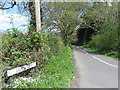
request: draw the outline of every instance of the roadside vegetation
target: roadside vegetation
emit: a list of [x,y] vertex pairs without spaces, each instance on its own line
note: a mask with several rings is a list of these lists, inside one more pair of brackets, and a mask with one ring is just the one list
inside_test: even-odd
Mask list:
[[81,45],[86,48],[96,51],[99,53],[109,56],[113,57],[114,58],[120,59],[120,55],[118,55],[118,52],[120,52],[120,47],[118,31],[119,33],[118,24],[119,26],[118,14],[118,3],[114,2],[113,4],[112,2],[112,6],[110,6],[104,3],[96,3],[100,5],[93,5],[94,9],[91,11],[83,15],[82,16],[87,24],[89,24],[85,26],[87,27],[84,27],[78,30],[78,39],[79,37],[77,44]]
[[90,45],[83,45],[81,46],[87,49],[89,49],[103,55],[107,56],[118,59],[119,60],[120,60],[119,53],[118,51],[111,51],[113,50],[109,51],[105,51],[99,50],[100,49],[93,47],[88,46]]
[[100,27],[100,31],[96,33],[97,34],[91,36],[91,40],[87,42],[87,43],[82,46],[89,49],[90,49],[104,55],[119,59],[120,59],[120,56],[118,55],[119,49],[118,33],[118,22],[117,20],[109,19],[108,17],[107,21],[104,22]]
[[[19,12],[21,15],[25,15],[29,17],[30,19],[27,32],[25,33],[18,30],[18,28],[14,27],[12,29],[8,29],[6,33],[2,35],[2,50],[1,48],[2,53],[1,55],[2,57],[0,63],[4,72],[3,71],[2,78],[4,83],[6,81],[5,76],[6,77],[5,73],[7,67],[10,66],[11,68],[15,68],[20,66],[27,65],[33,62],[37,62],[37,66],[33,69],[36,73],[31,72],[32,70],[27,71],[13,76],[14,80],[13,88],[17,88],[15,87],[22,88],[59,88],[66,88],[69,84],[72,77],[73,72],[72,57],[72,53],[70,45],[73,44],[85,47],[86,48],[91,49],[105,55],[110,56],[116,58],[120,58],[118,54],[119,51],[120,53],[120,45],[118,37],[118,22],[119,24],[118,15],[118,3],[116,2],[111,2],[111,6],[109,3],[103,2],[72,2],[74,3],[69,2],[63,3],[49,2],[41,3],[41,18],[42,28],[40,31],[36,31],[35,6],[36,5],[32,2],[23,2],[19,3],[15,1],[14,1],[10,3],[6,2],[1,2],[0,0],[0,10],[12,9],[16,4]],[[8,5],[4,5],[7,4],[13,7],[8,8],[4,8]],[[11,24],[13,24],[11,18]]]
[[[73,71],[72,58],[72,53],[71,49],[69,45],[64,46],[64,44],[62,40],[59,35],[56,35],[52,32],[47,32],[45,33],[41,31],[39,32],[34,32],[31,34],[25,34],[21,32],[20,33],[17,29],[13,28],[12,31],[7,31],[9,32],[5,35],[7,36],[3,36],[2,43],[2,61],[3,71],[4,71],[5,71],[8,66],[11,66],[11,68],[14,68],[32,63],[32,62],[36,62],[37,64],[37,66],[35,68],[36,74],[33,75],[33,74],[34,73],[29,70],[20,74],[15,75],[13,76],[14,80],[12,87],[23,88],[38,88],[36,87],[43,88],[47,88],[52,87],[50,88],[59,87],[67,87],[70,82],[72,78]],[[4,72],[3,72],[3,78],[6,72]],[[4,85],[8,87],[10,86],[8,85]],[[33,80],[33,83],[32,81],[30,80]],[[19,79],[14,79],[17,78]]]
[[[15,79],[13,84],[12,87],[15,88],[67,88],[69,84],[72,79],[73,73],[72,55],[72,52],[70,47],[69,46],[65,46],[67,47],[64,47],[62,51],[57,54],[57,55],[52,57],[45,65],[44,63],[44,69],[38,73],[35,73],[37,74],[33,76],[35,77],[30,77],[28,78],[22,77]],[[5,86],[9,87],[8,85]]]

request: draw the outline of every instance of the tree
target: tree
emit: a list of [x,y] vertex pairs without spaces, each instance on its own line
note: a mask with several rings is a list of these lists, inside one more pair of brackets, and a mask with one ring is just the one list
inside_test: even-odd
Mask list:
[[98,35],[94,35],[92,38],[92,42],[96,45],[94,46],[100,49],[98,50],[108,51],[112,50],[117,51],[118,49],[118,23],[116,23],[118,22],[114,23],[113,19],[110,18],[107,22],[106,20],[103,25],[101,25],[100,31],[96,34]]
[[[14,0],[9,3],[8,4],[7,0],[4,2],[0,1],[0,9],[4,9],[2,10],[7,9],[13,8],[16,4],[17,5],[15,0]],[[5,6],[6,4],[10,5],[6,7]]]
[[[0,8],[2,10],[10,9],[13,8],[14,6],[18,6],[18,10],[19,10],[20,14],[29,16],[30,13],[30,18],[32,19],[30,20],[30,26],[33,26],[36,27],[36,17],[35,17],[35,2],[16,2],[15,0],[13,0],[10,2],[6,0],[6,1],[2,2],[0,1]],[[29,33],[34,32],[29,30]],[[42,12],[42,9],[40,10]],[[41,17],[41,20],[42,20],[42,17]],[[41,13],[42,14],[42,13]],[[34,31],[35,31],[35,30]]]
[[59,32],[64,41],[65,44],[68,44],[74,42],[76,38],[76,34],[77,30],[74,29],[80,24],[81,18],[79,18],[79,14],[84,11],[83,8],[84,7],[85,7],[87,3],[70,3],[66,2],[68,3],[48,3],[44,5],[43,9],[45,12],[43,16],[44,16],[44,18],[43,22],[45,27],[47,26],[51,31],[51,29],[53,30],[54,28],[55,32]]
[[106,6],[101,6],[99,10],[97,10],[97,16],[99,13],[98,19],[99,17],[99,21],[103,22],[102,23],[100,26],[100,27],[96,33],[98,35],[93,36],[93,39],[92,39],[94,42],[95,46],[102,50],[109,50],[107,51],[112,50],[118,50],[118,21],[119,23],[118,18],[118,3],[114,2],[113,4],[112,2],[112,6],[104,5]]
[[90,6],[89,11],[88,11],[82,15],[81,14],[81,19],[82,17],[83,21],[79,30],[78,38],[81,34],[82,32],[83,36],[78,40],[81,41],[79,40],[84,41],[80,43],[87,43],[90,39],[91,41],[91,38],[93,34],[97,34],[99,31],[100,33],[101,27],[104,23],[105,22],[110,20],[108,19],[111,19],[116,22],[117,18],[116,20],[117,16],[118,9],[117,7],[117,3],[113,2],[115,3],[112,3],[112,6],[110,6],[107,4],[103,2],[104,3],[100,2],[94,2],[93,5]]

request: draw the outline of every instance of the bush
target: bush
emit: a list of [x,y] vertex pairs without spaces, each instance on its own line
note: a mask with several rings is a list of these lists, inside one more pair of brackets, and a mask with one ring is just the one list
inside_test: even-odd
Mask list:
[[104,51],[117,50],[118,48],[118,27],[117,22],[111,21],[113,20],[109,20],[105,22],[101,27],[100,32],[97,33],[97,35],[95,35],[92,37],[92,41],[95,45],[95,47],[99,48],[99,49]]
[[109,56],[110,56],[114,58],[119,58],[120,59],[118,56],[118,52],[112,51],[110,52],[109,52],[104,55]]
[[[67,88],[72,78],[73,72],[72,57],[72,51],[70,47],[69,46],[65,47],[64,47],[63,51],[59,52],[58,55],[52,57],[50,61],[47,64],[46,62],[45,68],[42,72],[41,70],[42,74],[38,74],[35,78],[24,78],[26,77],[22,78],[23,77],[14,80],[13,87],[14,88]],[[7,87],[9,87],[8,85]]]
[[[46,36],[41,32],[40,34],[39,32],[37,33],[33,32],[31,35],[23,34],[23,33],[18,31],[14,29],[13,30],[12,32],[8,32],[8,33],[3,39],[2,44],[3,60],[4,62],[9,63],[9,65],[14,67],[19,66],[26,64],[27,63],[23,63],[23,61],[27,62],[29,63],[33,61],[37,61],[38,62],[33,56],[36,56],[32,54],[34,53],[35,55],[35,52],[39,52],[39,48],[42,53],[40,53],[41,59],[40,57],[37,59],[41,60],[45,60],[42,58],[46,56],[44,55],[46,51],[46,50],[49,50],[47,46],[45,44],[47,41],[47,36]],[[43,45],[45,49],[46,47],[47,49],[45,50],[44,51],[43,53]]]
[[51,32],[49,32],[47,33],[48,37],[48,44],[50,48],[50,52],[52,56],[56,55],[58,52],[62,51],[62,50],[64,46],[63,42],[60,36]]
[[[39,32],[31,32],[30,34],[26,34],[19,31],[15,28],[13,28],[12,31],[7,31],[9,32],[5,35],[4,36],[2,40],[2,61],[4,64],[5,62],[7,66],[11,66],[13,68],[24,65],[28,64],[32,62],[36,62],[37,63],[37,67],[36,70],[38,70],[42,68],[44,63],[48,60],[53,56],[55,55],[62,50],[63,45],[61,40],[60,37],[54,34],[54,35],[51,33],[45,33],[41,31]],[[34,29],[36,28],[31,28]]]

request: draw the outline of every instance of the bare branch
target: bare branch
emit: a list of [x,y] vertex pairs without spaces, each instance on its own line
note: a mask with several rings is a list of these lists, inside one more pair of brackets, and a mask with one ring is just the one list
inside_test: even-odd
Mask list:
[[10,7],[6,7],[4,8],[6,2],[4,3],[2,7],[0,7],[0,9],[4,9],[3,10],[12,8],[16,5],[16,1],[14,1],[14,2]]

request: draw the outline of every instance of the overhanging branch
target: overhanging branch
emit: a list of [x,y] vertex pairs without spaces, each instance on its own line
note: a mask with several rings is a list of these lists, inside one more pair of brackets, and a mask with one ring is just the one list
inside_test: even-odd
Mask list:
[[4,7],[4,4],[2,8],[1,6],[0,9],[4,9],[3,10],[12,8],[16,5],[16,1],[14,1],[14,3],[9,7]]

